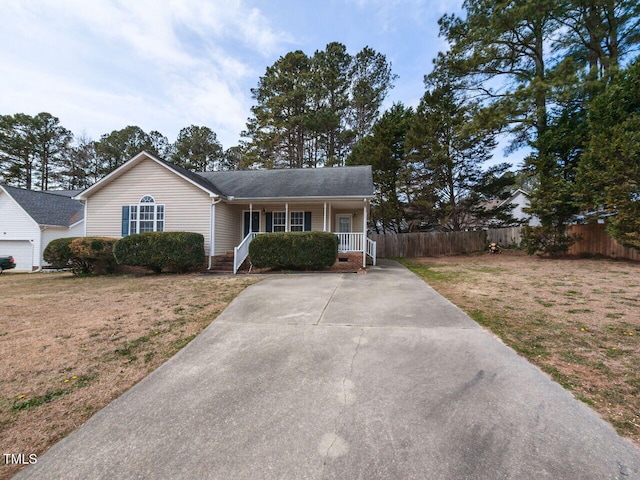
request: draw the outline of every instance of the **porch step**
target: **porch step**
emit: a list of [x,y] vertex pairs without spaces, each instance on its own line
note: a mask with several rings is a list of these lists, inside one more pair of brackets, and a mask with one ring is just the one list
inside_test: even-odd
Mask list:
[[233,273],[233,265],[234,261],[233,252],[230,254],[220,255],[212,257],[211,267],[210,271],[215,272]]

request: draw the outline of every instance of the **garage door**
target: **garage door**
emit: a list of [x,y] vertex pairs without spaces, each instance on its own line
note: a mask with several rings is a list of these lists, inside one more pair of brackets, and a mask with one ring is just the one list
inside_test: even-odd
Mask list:
[[26,271],[32,271],[33,247],[31,242],[23,240],[0,240],[0,256],[8,256],[10,255],[14,257],[16,264],[15,270]]

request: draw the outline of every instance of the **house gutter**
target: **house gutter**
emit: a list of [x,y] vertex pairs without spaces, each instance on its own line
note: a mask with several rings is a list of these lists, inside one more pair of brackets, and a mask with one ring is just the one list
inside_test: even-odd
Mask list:
[[294,201],[317,200],[337,201],[344,200],[360,200],[364,198],[369,199],[375,198],[375,196],[367,196],[357,195],[355,196],[329,197],[325,196],[315,196],[293,197],[239,197],[229,196],[228,199],[231,202],[245,202],[249,201],[260,202],[273,202]]

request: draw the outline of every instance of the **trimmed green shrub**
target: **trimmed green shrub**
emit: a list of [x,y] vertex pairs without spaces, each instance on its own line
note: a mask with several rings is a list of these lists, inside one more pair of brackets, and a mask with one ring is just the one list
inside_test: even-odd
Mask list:
[[71,267],[72,263],[72,256],[70,248],[70,243],[80,237],[67,237],[55,239],[48,243],[43,253],[43,259],[53,267],[58,269]]
[[205,263],[204,236],[198,233],[186,232],[149,232],[145,233],[129,235],[117,241],[114,248],[114,255],[119,265],[140,266],[151,269],[158,274],[164,270],[181,273],[201,269]]
[[117,265],[113,253],[113,247],[118,239],[105,237],[79,237],[70,242],[69,247],[71,254],[72,266],[72,270],[75,275],[86,274],[102,274],[115,272]]
[[252,264],[258,268],[267,268],[316,270],[332,266],[336,262],[338,247],[338,239],[335,234],[327,232],[280,232],[262,234],[255,237],[249,246],[249,257]]

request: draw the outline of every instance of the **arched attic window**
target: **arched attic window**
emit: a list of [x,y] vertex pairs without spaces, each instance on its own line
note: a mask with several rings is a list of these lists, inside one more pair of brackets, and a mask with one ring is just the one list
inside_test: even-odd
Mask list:
[[138,205],[129,205],[129,230],[128,234],[140,233],[158,231],[164,231],[165,215],[165,206],[160,204],[156,204],[154,197],[150,195],[145,195],[140,199]]

